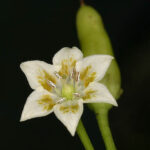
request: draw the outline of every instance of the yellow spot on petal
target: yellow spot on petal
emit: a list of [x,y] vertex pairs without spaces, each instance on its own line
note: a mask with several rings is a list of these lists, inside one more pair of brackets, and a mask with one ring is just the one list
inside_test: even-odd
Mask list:
[[91,69],[91,66],[87,66],[84,70],[83,68],[83,71],[80,72],[80,79],[83,80],[87,77],[88,74],[90,69]]
[[48,83],[48,81],[50,81],[54,83],[55,84],[56,83],[56,79],[51,75],[44,70],[39,70],[40,74],[37,78],[38,78],[38,82],[41,84],[43,88],[49,91],[53,90],[52,89],[52,88]]
[[89,84],[89,83],[94,81],[96,77],[96,72],[92,72],[85,80],[84,84],[86,88],[88,86]]
[[80,72],[80,79],[83,80],[84,84],[85,88],[86,87],[90,84],[89,83],[94,81],[96,77],[96,72],[91,72],[91,70],[92,66],[90,66],[92,65],[88,66],[84,69],[82,69],[84,70]]
[[71,112],[72,113],[76,113],[79,109],[79,105],[77,104],[73,105],[67,106],[62,106],[60,107],[60,111],[64,112],[62,113],[67,113]]
[[52,98],[48,95],[43,95],[39,101],[38,99],[38,104],[41,105],[42,105],[43,109],[49,111],[52,109],[55,104]]
[[63,77],[66,76],[70,75],[69,74],[69,67],[67,61],[68,60],[63,60],[61,63],[61,68],[59,72],[59,75]]
[[69,74],[72,69],[75,68],[76,62],[76,60],[71,57],[68,59],[66,59],[62,60],[61,64],[61,68],[59,72],[59,75],[66,78]]
[[83,97],[82,96],[83,100],[88,100],[95,96],[94,93],[95,95],[96,91],[92,89],[90,89],[86,91],[84,96]]
[[71,57],[70,60],[70,64],[71,68],[75,68],[76,64],[76,60]]

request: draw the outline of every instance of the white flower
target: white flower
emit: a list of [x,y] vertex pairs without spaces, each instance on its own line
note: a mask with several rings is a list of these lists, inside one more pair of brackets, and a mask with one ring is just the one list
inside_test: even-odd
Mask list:
[[37,117],[45,116],[53,112],[54,112],[56,116],[66,127],[70,132],[72,136],[74,136],[77,126],[83,112],[83,103],[101,103],[99,102],[109,103],[118,106],[115,100],[106,87],[102,84],[98,82],[103,78],[110,64],[113,57],[108,55],[95,55],[84,58],[82,53],[77,47],[69,48],[65,47],[58,51],[53,58],[53,65],[46,63],[42,61],[31,61],[23,62],[20,66],[23,72],[24,72],[31,87],[34,90],[29,97],[28,97],[22,113],[21,120],[22,121]]

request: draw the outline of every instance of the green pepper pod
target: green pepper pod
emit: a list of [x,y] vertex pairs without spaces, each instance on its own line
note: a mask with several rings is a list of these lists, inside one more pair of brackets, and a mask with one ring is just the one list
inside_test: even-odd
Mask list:
[[[83,52],[84,56],[87,56],[95,54],[106,54],[114,56],[112,48],[111,43],[104,27],[101,16],[100,15],[95,9],[91,7],[86,5],[82,5],[78,11],[76,21],[78,37],[80,42],[81,48],[81,49]],[[100,82],[106,85],[109,90],[113,96],[117,99],[118,99],[121,93],[121,81],[119,68],[117,63],[115,59],[114,59],[109,67],[105,76]],[[99,106],[104,107],[111,108],[111,105],[109,104],[99,104]],[[98,107],[97,106],[98,104],[90,104],[90,106]]]

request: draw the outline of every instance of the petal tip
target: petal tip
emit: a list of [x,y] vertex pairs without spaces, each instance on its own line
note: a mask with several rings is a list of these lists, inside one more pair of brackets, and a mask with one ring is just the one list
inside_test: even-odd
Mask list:
[[75,131],[71,132],[70,131],[71,136],[75,136]]
[[27,65],[29,61],[25,61],[27,62],[22,62],[20,65],[20,67],[22,71],[26,70],[26,67],[29,65]]
[[20,118],[20,122],[21,122],[25,121],[29,119],[27,116],[28,115],[25,115],[24,111],[23,111]]
[[78,47],[74,46],[70,49],[73,49],[81,52],[81,51]]
[[117,104],[116,100],[114,100],[113,105],[117,107],[118,107],[118,102]]
[[24,62],[23,61],[20,65],[20,67],[22,70],[24,66]]
[[118,107],[118,106],[117,102],[115,106]]
[[23,116],[22,117],[21,115],[20,122],[22,122],[26,120]]

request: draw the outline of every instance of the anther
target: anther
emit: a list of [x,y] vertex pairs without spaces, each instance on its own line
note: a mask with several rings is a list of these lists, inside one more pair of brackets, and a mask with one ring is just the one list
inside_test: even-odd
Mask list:
[[80,97],[80,94],[78,93],[73,93],[76,97]]
[[51,81],[47,80],[48,86],[49,84],[52,88],[56,88],[56,85]]
[[75,74],[75,70],[73,69],[71,73],[71,78],[74,78]]
[[65,99],[66,98],[61,98],[61,99],[56,102],[58,103],[62,103]]
[[61,79],[62,78],[59,74],[58,72],[57,74],[56,70],[54,73],[57,78]]
[[80,73],[78,72],[76,72],[76,81],[79,81],[80,77]]
[[73,70],[71,74],[71,76],[75,81],[79,81],[80,75],[81,74],[74,69],[76,68],[73,68]]

